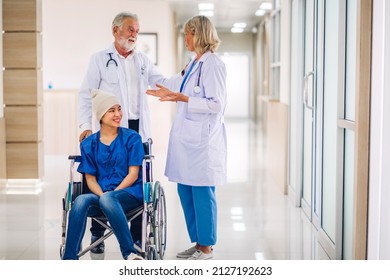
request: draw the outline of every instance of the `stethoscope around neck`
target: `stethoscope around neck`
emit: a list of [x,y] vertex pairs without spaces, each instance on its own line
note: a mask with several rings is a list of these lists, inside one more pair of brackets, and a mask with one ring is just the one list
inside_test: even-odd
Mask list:
[[[107,60],[106,67],[108,68],[110,64],[114,64],[117,68],[118,66],[118,64],[116,60],[112,57],[113,53],[108,53],[109,57],[108,62]],[[141,75],[145,75],[144,74],[146,67],[144,64],[142,64],[141,69]]]
[[200,83],[201,74],[203,62],[202,60],[200,63],[199,61],[199,69],[198,73],[196,86],[194,88],[194,93],[199,94],[201,92]]
[[[201,74],[203,62],[201,62],[203,61],[199,62],[199,69],[198,73],[196,87],[195,85],[194,90],[193,88],[194,93],[198,94],[201,92],[200,83]],[[185,75],[180,88],[180,92],[183,92],[184,86],[185,85],[188,78],[190,74],[196,63],[196,59],[191,65],[189,69],[187,71]]]
[[109,59],[106,64],[107,69],[110,64],[111,63],[112,63],[117,67],[118,67],[118,63],[117,62],[112,56],[113,53],[108,53],[109,57]]

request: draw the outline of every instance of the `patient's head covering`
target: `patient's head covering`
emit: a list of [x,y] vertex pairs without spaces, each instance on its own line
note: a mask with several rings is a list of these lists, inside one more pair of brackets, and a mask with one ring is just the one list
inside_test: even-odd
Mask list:
[[92,108],[93,112],[98,120],[100,121],[101,119],[104,115],[112,106],[116,105],[120,105],[120,103],[117,97],[111,93],[103,91],[99,89],[96,89],[92,90]]

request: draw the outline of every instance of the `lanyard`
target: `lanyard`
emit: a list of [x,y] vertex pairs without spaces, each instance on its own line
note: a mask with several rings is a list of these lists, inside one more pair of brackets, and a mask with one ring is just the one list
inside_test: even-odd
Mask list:
[[196,63],[196,60],[194,60],[194,61],[188,70],[184,78],[180,88],[180,91],[181,93],[184,87],[185,82],[186,84],[186,80],[187,80],[189,75],[193,68]]

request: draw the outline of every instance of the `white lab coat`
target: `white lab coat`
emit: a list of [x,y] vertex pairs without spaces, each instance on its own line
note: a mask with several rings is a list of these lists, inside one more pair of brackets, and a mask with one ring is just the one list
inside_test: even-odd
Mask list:
[[[165,173],[169,180],[175,182],[187,185],[198,186],[209,186],[222,185],[226,183],[226,171],[227,149],[226,131],[224,121],[224,113],[226,105],[226,69],[224,64],[220,58],[215,54],[207,52],[200,58],[191,71],[185,83],[182,93],[189,96],[189,103],[177,102],[177,110],[175,119],[171,129],[170,135]],[[203,62],[200,78],[199,85],[201,89],[200,93],[195,93],[193,88],[197,85],[198,79],[200,62]]]
[[[128,116],[129,100],[128,96],[125,76],[125,72],[120,62],[117,52],[113,43],[108,49],[98,52],[91,57],[87,72],[81,87],[79,94],[79,125],[82,131],[88,129],[92,130],[92,113],[91,90],[99,88],[100,89],[115,94],[118,98],[123,108],[123,117],[121,123],[121,127],[128,127]],[[135,58],[136,68],[138,72],[139,81],[140,101],[139,132],[144,142],[151,138],[150,117],[149,108],[148,108],[146,91],[149,85],[153,87],[158,83],[169,86],[168,81],[160,72],[154,64],[149,60],[145,54],[135,50]],[[117,62],[117,66],[112,62],[106,67],[109,57],[110,52],[113,59]],[[95,126],[95,131],[99,128]]]

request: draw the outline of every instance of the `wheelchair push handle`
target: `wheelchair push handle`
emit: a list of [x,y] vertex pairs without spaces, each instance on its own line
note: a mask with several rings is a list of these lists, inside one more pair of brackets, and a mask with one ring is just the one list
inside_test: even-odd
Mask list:
[[144,155],[145,160],[146,159],[152,159],[155,157],[152,154],[152,147],[153,141],[150,137],[146,142],[143,143],[145,157]]

